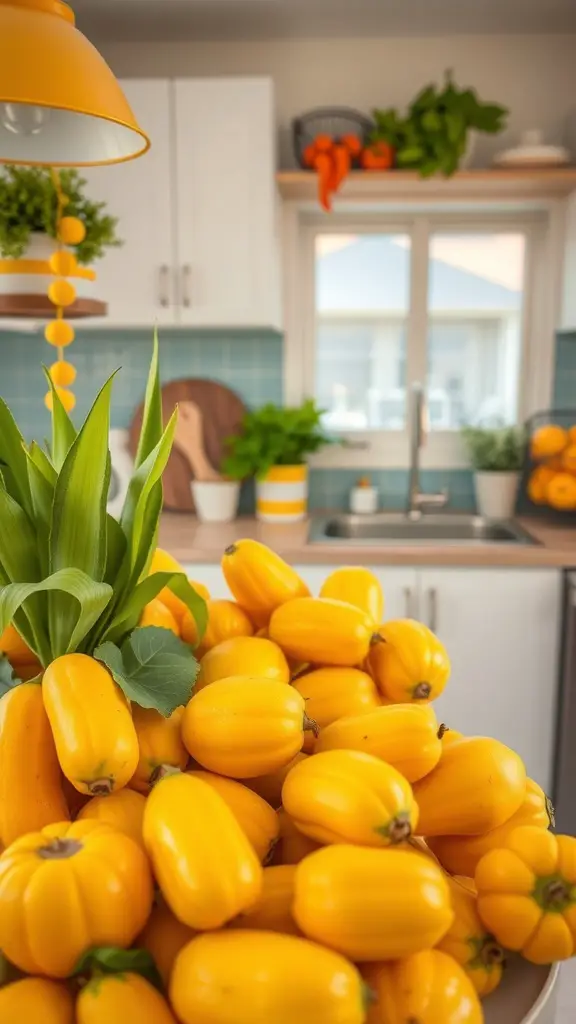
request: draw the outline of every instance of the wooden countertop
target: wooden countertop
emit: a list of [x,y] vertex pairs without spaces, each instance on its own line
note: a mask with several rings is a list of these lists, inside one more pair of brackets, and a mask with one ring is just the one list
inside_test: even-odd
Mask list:
[[507,566],[524,567],[576,567],[576,527],[558,527],[531,519],[521,519],[520,523],[539,543],[533,546],[501,543],[495,544],[469,543],[447,544],[428,542],[366,545],[318,543],[308,543],[309,521],[287,525],[262,524],[252,517],[242,517],[228,524],[201,524],[192,515],[164,513],[161,520],[159,544],[181,562],[188,564],[218,564],[225,548],[241,538],[250,537],[267,544],[293,564],[332,564],[468,566],[495,567]]

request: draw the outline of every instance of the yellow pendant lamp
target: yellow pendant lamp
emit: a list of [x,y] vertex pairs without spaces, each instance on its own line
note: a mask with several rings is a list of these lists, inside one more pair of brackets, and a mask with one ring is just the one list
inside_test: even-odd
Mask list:
[[95,48],[75,27],[74,14],[68,5],[60,0],[0,0],[0,162],[52,166],[86,166],[117,163],[141,156],[149,147],[149,140],[138,124],[111,70]]

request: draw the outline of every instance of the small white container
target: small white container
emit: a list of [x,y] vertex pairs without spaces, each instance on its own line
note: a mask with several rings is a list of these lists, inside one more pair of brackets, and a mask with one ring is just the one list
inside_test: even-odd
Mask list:
[[476,472],[474,476],[477,507],[480,515],[492,519],[511,519],[514,515],[520,476],[519,472],[494,472]]
[[357,482],[356,486],[351,489],[349,499],[350,511],[355,514],[372,514],[376,512],[378,507],[378,490],[370,484],[369,480],[361,480]]
[[194,481],[190,484],[197,517],[202,522],[230,522],[236,517],[240,492],[240,483],[236,481]]

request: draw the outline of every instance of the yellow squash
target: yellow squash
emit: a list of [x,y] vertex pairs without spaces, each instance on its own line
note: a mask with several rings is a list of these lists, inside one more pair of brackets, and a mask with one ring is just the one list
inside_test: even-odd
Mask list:
[[163,983],[167,988],[176,957],[182,948],[194,937],[195,933],[192,929],[178,920],[161,898],[155,904],[144,929],[135,942],[135,947],[146,949],[152,956],[162,978]]
[[[216,600],[207,600],[208,624],[198,650],[198,654],[201,658],[207,651],[226,640],[240,636],[251,636],[254,632],[253,624],[244,610],[234,601],[222,599]],[[190,644],[195,644],[197,640],[196,623],[188,611],[184,616],[181,625],[181,635],[183,640]]]
[[8,625],[0,636],[0,654],[7,658],[18,677],[23,680],[28,680],[39,674],[42,670],[42,666],[32,651],[22,639],[13,625]]
[[76,1024],[73,996],[65,985],[43,978],[29,977],[14,982],[0,989],[0,1021],[4,1024]]
[[261,896],[256,904],[231,922],[231,927],[262,931],[301,935],[292,915],[296,866],[287,864],[266,867],[263,872],[263,886]]
[[154,626],[166,629],[179,636],[180,632],[178,622],[172,611],[158,597],[144,607],[139,623],[140,627]]
[[24,683],[7,691],[0,700],[0,840],[5,847],[29,831],[37,831],[48,824],[69,819],[69,814],[61,784],[61,775],[51,730],[44,706],[41,686],[37,683]]
[[163,898],[179,920],[190,927],[199,930],[219,928],[257,901],[262,887],[262,868],[252,846],[223,798],[207,783],[188,774],[176,773],[159,781],[147,800],[144,819],[144,839]]
[[369,568],[358,566],[344,566],[333,571],[325,580],[320,591],[319,597],[339,600],[353,604],[369,615],[375,626],[383,620],[384,614],[384,597],[380,583],[374,573]]
[[57,658],[45,671],[42,686],[45,706],[51,726],[62,771],[79,792],[91,795],[104,795],[125,786],[134,774],[139,757],[137,736],[127,700],[103,665],[84,654],[70,654]]
[[283,783],[289,771],[297,764],[306,759],[308,755],[303,752],[299,752],[285,765],[274,772],[245,780],[246,785],[269,803],[275,809],[280,807],[281,803],[281,796]]
[[375,633],[374,623],[368,614],[352,604],[325,598],[301,597],[285,603],[274,612],[270,620],[269,631],[270,638],[279,645],[287,656],[299,661],[329,666],[353,667],[361,663],[367,655]]
[[[185,574],[182,565],[168,553],[162,549],[158,548],[154,552],[148,573],[152,574],[156,572],[171,572]],[[189,615],[189,611],[185,603],[166,587],[159,592],[158,599],[172,612],[180,630],[184,616]],[[199,595],[206,601],[210,599],[210,593],[204,585],[190,578],[189,582]]]
[[202,658],[200,674],[196,683],[196,691],[213,682],[236,675],[252,676],[286,683],[290,682],[291,675],[289,666],[283,653],[277,645],[265,638],[249,636],[242,636],[223,641],[210,649]]
[[129,788],[125,788],[107,796],[99,796],[91,798],[78,813],[77,820],[94,820],[106,823],[115,830],[131,837],[140,847],[144,849],[142,832],[145,803],[145,797]]
[[539,785],[534,780],[527,778],[524,798],[517,811],[501,825],[483,834],[474,836],[444,835],[430,838],[429,843],[430,847],[444,868],[452,874],[473,877],[478,863],[482,856],[490,850],[503,845],[510,832],[521,825],[531,825],[546,829],[555,823],[552,805]]
[[77,1024],[135,1024],[178,1024],[165,999],[151,984],[138,974],[129,973],[100,975],[83,987],[77,999],[76,1016]]
[[497,740],[483,737],[468,737],[455,742],[446,748],[437,767],[428,775],[414,785],[414,796],[420,810],[419,833],[426,837],[449,835],[479,835],[501,825],[517,811],[523,801],[526,790],[526,775],[524,765],[517,754]]
[[317,724],[321,731],[344,716],[363,716],[379,707],[379,699],[377,690],[371,677],[366,673],[354,668],[334,668],[317,669],[300,676],[294,680],[293,686],[302,696],[306,702],[306,712]]
[[311,854],[298,865],[295,886],[294,917],[301,930],[310,938],[339,952],[357,962],[397,959],[436,945],[448,930],[453,920],[449,887],[443,871],[432,859],[408,850],[393,849],[381,850],[344,845],[327,846]]
[[425,702],[436,699],[444,690],[450,674],[450,662],[445,648],[428,627],[413,620],[406,619],[386,622],[377,630],[382,642],[373,645],[370,650],[366,666],[384,697],[395,702],[421,701]]
[[309,589],[294,569],[277,554],[264,544],[251,539],[241,539],[226,549],[221,563],[224,576],[232,594],[258,627],[266,626],[274,610],[286,602],[294,598],[309,595]]
[[485,926],[505,948],[521,953],[528,960],[536,964],[549,964],[570,958],[576,954],[576,837],[556,835],[535,826],[520,826],[508,835],[500,848],[490,850],[480,861],[476,869],[475,880],[478,893],[478,912]]
[[392,963],[373,964],[363,972],[365,980],[375,997],[369,1008],[366,1024],[452,1024],[483,1024],[484,1017],[478,997],[470,980],[460,966],[449,956],[439,950],[426,950]]
[[[439,729],[432,705],[398,704],[378,708],[356,717],[343,717],[322,729],[315,747],[316,752],[340,749],[363,751],[380,758],[392,766],[412,784],[431,772],[439,762],[442,751],[442,743],[438,737]],[[307,711],[311,714],[313,709],[307,704]]]
[[204,781],[220,795],[231,811],[254,849],[260,861],[266,862],[273,851],[279,832],[279,822],[277,813],[267,802],[246,786],[232,779],[204,771],[190,771],[189,774]]
[[239,779],[255,777],[278,770],[292,760],[302,747],[305,728],[315,727],[306,716],[304,699],[293,688],[282,683],[247,677],[234,677],[213,683],[192,697],[185,710],[182,733],[184,742],[191,756],[201,765],[211,771]]
[[146,856],[133,840],[98,821],[81,821],[73,824],[64,823],[50,826],[16,840],[0,857],[0,947],[11,962],[25,972],[63,978],[70,974],[81,955],[92,946],[129,946],[144,926],[152,905],[152,878]]
[[181,730],[184,711],[183,707],[177,708],[168,719],[154,709],[147,709],[134,705],[132,711],[133,722],[136,730],[139,748],[139,760],[135,771],[129,783],[131,788],[143,794],[148,793],[156,772],[162,765],[184,769],[188,761],[188,754],[181,737]]
[[410,785],[402,775],[379,758],[353,750],[333,750],[317,754],[294,767],[285,780],[282,793],[283,806],[301,832],[320,843],[350,843],[365,846],[389,846],[408,840],[417,827],[418,809],[414,802]]
[[478,914],[476,892],[474,884],[471,879],[449,878],[449,882],[452,905],[455,917],[450,929],[436,947],[449,955],[462,967],[472,982],[477,993],[483,998],[495,990],[502,978],[505,955],[503,948],[496,941],[491,933],[484,926]]
[[343,958],[301,938],[269,932],[231,930],[198,936],[183,949],[177,958],[170,985],[170,998],[178,1019],[184,1024],[315,1024],[363,1024],[365,1017],[362,982],[357,970]]
[[464,738],[463,734],[443,724],[441,724],[439,732],[439,736],[441,740],[443,749],[447,747],[457,740]]
[[279,824],[280,824],[279,839],[274,852],[273,862],[277,865],[296,865],[307,856],[319,848],[319,844],[305,835],[298,829],[293,820],[282,807],[278,812]]

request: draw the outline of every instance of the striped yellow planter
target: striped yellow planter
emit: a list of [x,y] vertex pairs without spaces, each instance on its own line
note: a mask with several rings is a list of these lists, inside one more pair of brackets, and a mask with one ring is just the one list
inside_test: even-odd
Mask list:
[[307,513],[308,481],[308,467],[304,465],[272,467],[264,479],[256,481],[256,510],[257,518],[266,522],[279,523],[289,523],[303,520]]

